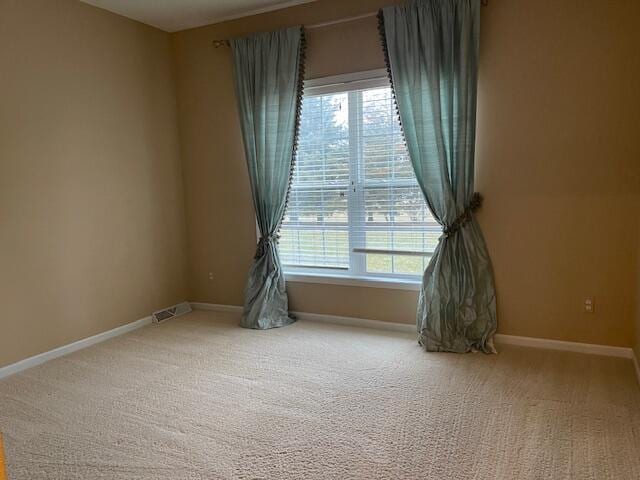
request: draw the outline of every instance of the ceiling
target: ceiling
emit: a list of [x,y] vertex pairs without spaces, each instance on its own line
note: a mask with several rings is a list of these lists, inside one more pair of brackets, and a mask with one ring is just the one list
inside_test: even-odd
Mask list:
[[173,32],[210,24],[284,8],[298,4],[309,3],[316,0],[79,0],[86,3],[170,32]]

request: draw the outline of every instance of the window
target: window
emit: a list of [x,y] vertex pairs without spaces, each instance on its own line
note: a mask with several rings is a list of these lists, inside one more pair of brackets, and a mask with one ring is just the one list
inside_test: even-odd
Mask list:
[[441,228],[430,214],[414,175],[397,117],[390,87],[385,72],[366,72],[355,78],[337,77],[305,84],[305,95],[301,113],[300,136],[295,169],[288,206],[282,226],[279,246],[281,259],[286,273],[318,274],[372,279],[415,280],[420,278],[441,233]]

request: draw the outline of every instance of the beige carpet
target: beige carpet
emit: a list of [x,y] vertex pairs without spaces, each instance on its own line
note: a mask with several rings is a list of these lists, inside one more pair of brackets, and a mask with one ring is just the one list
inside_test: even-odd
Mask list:
[[157,326],[151,326],[48,363],[0,381],[0,430],[4,431],[10,480],[62,479],[438,479],[640,479],[640,395],[629,360],[503,346],[499,355],[426,354],[411,335],[303,322],[282,329],[263,332],[237,329],[235,315],[198,312]]

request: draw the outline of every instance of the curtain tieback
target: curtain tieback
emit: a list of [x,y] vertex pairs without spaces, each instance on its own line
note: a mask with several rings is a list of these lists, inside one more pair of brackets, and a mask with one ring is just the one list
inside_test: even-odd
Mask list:
[[483,199],[480,193],[474,192],[469,203],[464,210],[449,226],[445,226],[443,230],[444,237],[448,238],[452,236],[460,230],[460,228],[471,220],[473,212],[475,212],[482,204]]
[[274,235],[261,236],[258,242],[256,251],[254,259],[258,259],[265,255],[267,251],[267,248],[269,244],[277,243],[280,237],[281,236],[277,234],[272,234]]

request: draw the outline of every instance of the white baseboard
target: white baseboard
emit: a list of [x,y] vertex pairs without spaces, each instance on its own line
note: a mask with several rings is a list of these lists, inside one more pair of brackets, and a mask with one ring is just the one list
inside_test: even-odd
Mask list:
[[114,337],[122,335],[152,323],[152,317],[149,316],[113,329],[51,350],[0,368],[0,379],[51,360],[104,341]]
[[[496,334],[495,339],[497,344],[512,345],[557,350],[616,357],[631,359],[634,364],[636,374],[640,385],[640,362],[631,348],[573,342],[530,337]],[[28,358],[0,368],[0,379],[53,359],[127,333],[152,323],[152,316],[144,318],[116,328]],[[293,312],[301,321],[312,321],[338,325],[367,328],[408,333],[416,333],[414,325],[340,316],[302,312]],[[232,313],[242,313],[242,306],[215,304],[200,302],[190,302],[191,307],[195,310],[202,310]]]
[[[415,332],[415,328],[413,325],[371,320],[352,317],[347,317],[331,315],[292,311],[291,313],[298,319],[304,321],[312,321],[339,325],[378,329],[392,331],[406,332],[411,333]],[[205,303],[201,302],[189,302],[194,310],[215,311],[229,313],[242,313],[243,307],[241,306]]]
[[292,312],[299,320],[306,321],[311,321],[346,326],[367,328],[408,333],[416,333],[416,329],[415,325],[382,321],[332,315],[301,312]]
[[202,310],[223,312],[234,313],[242,313],[244,307],[233,305],[215,304],[200,302],[189,302],[193,310]]
[[[573,352],[634,359],[633,350],[630,348],[547,339],[499,334],[495,334],[495,343],[506,345],[513,345],[545,349],[569,351]],[[410,333],[416,333],[415,325],[380,321],[349,317],[301,312],[292,312],[301,320],[313,321],[341,325],[378,329]],[[203,310],[227,312],[242,312],[242,307],[238,306],[213,304],[198,302],[191,302],[193,310]]]
[[521,346],[557,350],[616,357],[631,359],[633,358],[633,351],[631,348],[592,344],[564,341],[549,339],[508,335],[500,334],[496,334],[495,339],[496,343],[500,344]]

